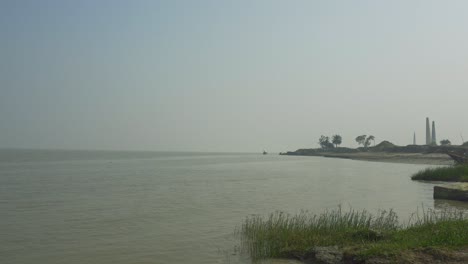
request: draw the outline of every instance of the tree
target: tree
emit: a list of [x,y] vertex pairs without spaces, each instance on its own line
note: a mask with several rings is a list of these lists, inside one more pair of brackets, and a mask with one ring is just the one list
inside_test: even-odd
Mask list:
[[440,143],[442,146],[446,146],[451,145],[451,144],[450,140],[446,139],[442,140],[441,139]]
[[359,145],[363,145],[364,148],[370,147],[371,141],[374,141],[374,146],[375,144],[375,137],[372,135],[366,136],[368,135],[363,135],[356,137],[356,141]]
[[355,141],[359,144],[357,145],[362,145],[364,146],[366,139],[366,135],[362,135],[357,137],[356,137]]
[[321,146],[323,150],[324,149],[334,148],[334,145],[329,141],[329,137],[322,135],[321,136],[319,139],[319,142],[318,142],[320,146]]
[[371,135],[367,137],[364,143],[364,147],[367,148],[369,145],[370,147],[370,141],[373,141],[375,146],[375,137],[372,135]]
[[332,143],[335,144],[335,147],[339,147],[337,146],[340,145],[342,142],[342,137],[339,135],[333,135],[332,138]]
[[329,140],[329,138],[323,135],[321,135],[321,138],[320,136],[318,144],[324,149],[326,146],[326,142],[330,141]]

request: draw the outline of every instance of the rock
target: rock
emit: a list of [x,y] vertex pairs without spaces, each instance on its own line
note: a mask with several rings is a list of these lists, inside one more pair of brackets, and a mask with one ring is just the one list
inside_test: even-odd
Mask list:
[[442,199],[453,200],[464,201],[468,201],[468,183],[459,183],[450,185],[442,186],[434,186],[434,190],[433,195],[434,199]]
[[336,246],[331,246],[329,247],[315,247],[305,256],[304,263],[309,264],[336,264],[343,263],[343,251]]
[[297,260],[289,259],[266,259],[258,262],[255,262],[255,264],[302,264],[304,263]]

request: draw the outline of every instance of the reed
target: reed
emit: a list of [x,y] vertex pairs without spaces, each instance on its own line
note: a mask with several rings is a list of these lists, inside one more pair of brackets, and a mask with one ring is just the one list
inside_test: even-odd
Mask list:
[[427,168],[418,172],[412,176],[412,180],[440,181],[463,182],[468,182],[468,165],[456,165],[458,166],[445,167],[431,168]]
[[265,218],[255,215],[247,218],[238,231],[241,238],[241,249],[253,259],[288,257],[302,255],[315,246],[338,246],[343,248],[352,247],[356,254],[364,257],[373,255],[394,253],[400,250],[421,246],[434,246],[438,245],[453,246],[468,245],[468,222],[465,215],[461,212],[450,211],[440,212],[429,210],[418,210],[406,224],[400,224],[394,211],[390,210],[386,211],[382,210],[376,214],[372,214],[364,210],[360,211],[351,209],[344,211],[339,207],[334,210],[330,210],[318,215],[307,212],[292,215],[281,212],[275,212]]

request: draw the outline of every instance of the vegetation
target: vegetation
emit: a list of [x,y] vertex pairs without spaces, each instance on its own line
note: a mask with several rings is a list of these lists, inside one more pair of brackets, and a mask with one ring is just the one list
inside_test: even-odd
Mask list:
[[342,137],[339,135],[333,135],[332,138],[332,143],[336,145],[334,146],[337,147],[342,143]]
[[359,144],[357,145],[362,145],[364,146],[366,138],[366,135],[361,135],[357,137],[356,136],[355,141]]
[[319,142],[318,142],[322,149],[329,149],[334,148],[333,142],[332,144],[329,140],[329,137],[322,135],[321,136],[319,139]]
[[321,136],[318,143],[321,147],[321,148],[325,150],[328,149],[332,149],[336,147],[337,148],[342,142],[342,138],[341,136],[336,134],[332,136],[332,142],[330,142],[330,138],[327,136],[321,135]]
[[418,172],[412,176],[412,180],[440,181],[461,182],[468,182],[468,165],[456,165],[458,166],[445,167],[427,168]]
[[367,135],[361,135],[357,137],[356,136],[355,140],[358,144],[359,145],[363,145],[364,148],[366,148],[370,146],[372,140],[373,141],[375,146],[375,137],[373,135],[369,135],[367,138]]
[[442,140],[440,141],[440,145],[444,146],[451,145],[451,141],[447,139]]
[[374,256],[394,256],[405,250],[409,250],[424,247],[456,248],[468,245],[468,220],[462,212],[456,211],[437,212],[430,210],[416,213],[408,223],[404,225],[399,224],[397,216],[393,211],[380,211],[376,216],[366,211],[359,211],[351,210],[344,212],[340,208],[317,215],[305,212],[295,215],[291,215],[279,212],[271,214],[267,219],[257,216],[253,216],[246,219],[238,232],[241,236],[241,248],[255,260],[264,258],[297,257],[304,256],[312,248],[316,246],[337,246],[343,249],[345,254],[355,256],[359,259],[364,259]]
[[368,136],[366,140],[365,139],[364,147],[368,148],[366,147],[370,146],[371,143],[369,142],[373,141],[375,146],[375,137],[373,135],[369,135],[371,136]]

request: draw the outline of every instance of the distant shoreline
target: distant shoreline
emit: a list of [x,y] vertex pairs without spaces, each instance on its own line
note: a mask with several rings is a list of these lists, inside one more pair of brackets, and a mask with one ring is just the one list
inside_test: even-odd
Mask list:
[[[436,153],[425,154],[421,153],[398,153],[376,152],[343,153],[323,152],[319,154],[307,155],[308,156],[317,156],[329,158],[336,158],[357,160],[379,162],[401,163],[410,164],[416,164],[439,165],[450,165],[454,164],[453,160],[446,154]],[[291,155],[290,153],[285,155]]]
[[450,145],[443,146],[433,145],[416,145],[398,146],[387,141],[383,141],[376,146],[370,147],[351,148],[341,147],[328,147],[311,149],[299,149],[295,151],[290,151],[283,153],[279,155],[307,156],[316,156],[334,158],[338,158],[369,161],[414,164],[443,165],[453,165],[454,161],[447,153],[462,155],[468,152],[468,143],[460,146]]

